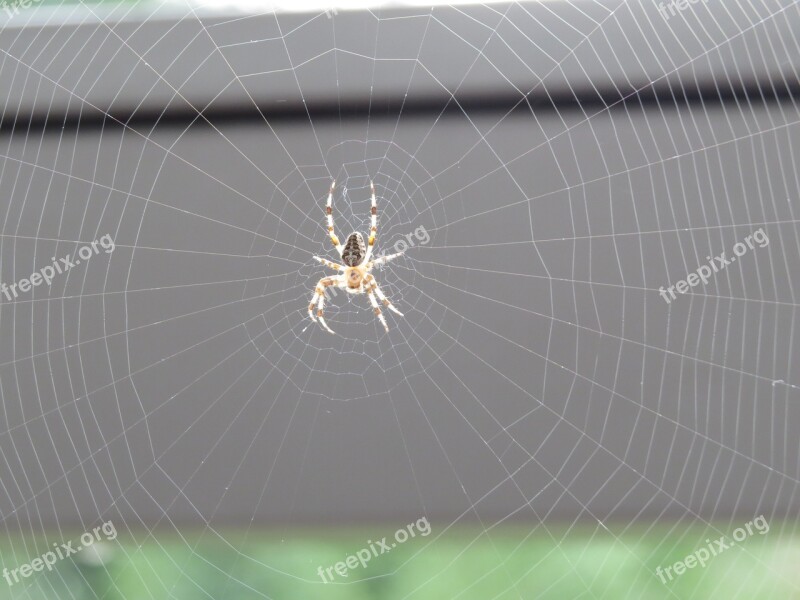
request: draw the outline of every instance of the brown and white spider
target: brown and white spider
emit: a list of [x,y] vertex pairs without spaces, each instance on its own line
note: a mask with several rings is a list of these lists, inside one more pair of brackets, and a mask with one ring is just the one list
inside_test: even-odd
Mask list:
[[[397,314],[403,316],[388,299],[378,286],[374,276],[370,272],[375,266],[384,264],[403,254],[403,252],[382,256],[372,261],[371,258],[377,234],[377,208],[374,185],[370,181],[371,195],[371,226],[367,246],[360,232],[352,232],[342,245],[333,230],[332,202],[335,185],[335,179],[331,186],[326,204],[327,226],[331,241],[344,264],[334,263],[318,256],[313,256],[317,261],[339,273],[334,276],[324,277],[319,280],[308,308],[309,316],[314,322],[318,321],[329,333],[334,333],[327,324],[323,315],[326,288],[333,286],[353,294],[367,293],[376,315],[388,332],[388,326],[377,300],[376,295],[384,305]],[[314,310],[316,303],[317,311],[315,317]]]

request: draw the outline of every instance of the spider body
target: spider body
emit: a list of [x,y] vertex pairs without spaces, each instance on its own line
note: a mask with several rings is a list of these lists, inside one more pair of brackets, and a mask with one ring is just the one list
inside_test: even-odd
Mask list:
[[[386,263],[404,253],[389,254],[370,261],[377,235],[377,209],[374,185],[370,182],[371,194],[371,226],[367,244],[359,232],[352,232],[342,245],[334,232],[332,209],[332,201],[335,184],[335,180],[331,186],[326,206],[327,228],[331,241],[344,264],[335,263],[317,256],[313,259],[338,272],[336,276],[324,277],[318,281],[308,309],[309,316],[314,322],[318,321],[329,333],[334,333],[327,324],[324,318],[324,304],[326,287],[335,286],[355,295],[363,293],[368,296],[374,312],[384,327],[388,331],[387,323],[376,298],[380,299],[387,308],[402,316],[381,290],[371,271],[374,266]],[[316,304],[316,316],[314,310]]]
[[366,256],[366,247],[362,235],[357,232],[353,232],[346,240],[341,256],[343,263],[349,267],[355,267],[361,264]]
[[347,268],[344,272],[344,277],[349,292],[356,293],[360,292],[362,285],[367,274],[366,269],[356,266]]

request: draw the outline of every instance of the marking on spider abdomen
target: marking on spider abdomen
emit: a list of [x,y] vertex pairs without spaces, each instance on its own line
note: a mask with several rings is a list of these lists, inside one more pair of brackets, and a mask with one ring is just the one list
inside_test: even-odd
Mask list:
[[363,260],[366,253],[366,250],[363,239],[359,233],[352,233],[347,239],[342,254],[342,259],[345,264],[350,267],[354,267],[360,264]]

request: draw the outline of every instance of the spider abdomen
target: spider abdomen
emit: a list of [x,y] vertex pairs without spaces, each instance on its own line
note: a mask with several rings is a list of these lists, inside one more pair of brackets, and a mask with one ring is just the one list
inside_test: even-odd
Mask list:
[[342,251],[342,260],[344,264],[350,267],[358,266],[364,259],[366,255],[366,246],[363,238],[360,233],[356,232],[348,236]]

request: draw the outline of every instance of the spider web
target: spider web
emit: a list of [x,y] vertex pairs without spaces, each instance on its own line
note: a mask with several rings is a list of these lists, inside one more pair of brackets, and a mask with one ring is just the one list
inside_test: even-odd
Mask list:
[[[795,209],[800,187],[797,172],[797,2],[714,2],[693,4],[665,20],[654,3],[582,1],[348,10],[314,6],[293,15],[262,6],[156,4],[40,7],[10,18],[2,33],[0,79],[9,85],[3,112],[1,280],[9,284],[109,233],[115,241],[114,253],[97,256],[13,302],[0,302],[0,511],[9,542],[3,565],[17,566],[109,518],[134,544],[117,546],[140,581],[159,568],[135,549],[153,543],[182,577],[143,582],[142,597],[216,597],[210,582],[195,578],[187,565],[199,559],[223,584],[225,596],[279,597],[245,583],[236,568],[254,564],[272,579],[321,592],[315,556],[302,566],[263,562],[246,548],[264,525],[279,538],[292,538],[298,523],[357,522],[388,534],[387,520],[430,518],[434,533],[386,574],[372,565],[350,575],[347,585],[390,576],[404,582],[400,597],[425,597],[446,571],[446,566],[422,582],[403,579],[414,563],[430,560],[451,531],[470,524],[476,532],[464,545],[488,538],[500,557],[447,594],[470,597],[488,575],[506,574],[494,597],[531,597],[531,578],[548,570],[546,559],[518,572],[511,566],[524,544],[501,556],[496,536],[508,523],[524,523],[522,541],[543,537],[553,544],[546,558],[566,561],[583,596],[599,596],[569,545],[580,530],[590,542],[610,541],[644,586],[652,583],[659,553],[681,543],[690,552],[762,513],[772,525],[769,538],[796,536],[798,465],[797,288],[800,247]],[[336,234],[369,230],[369,181],[377,186],[378,254],[407,243],[406,254],[374,272],[381,287],[405,316],[387,313],[388,333],[378,323],[365,296],[334,295],[325,304],[332,337],[305,316],[314,285],[326,272],[312,255],[337,260],[325,230],[324,201],[333,178]],[[657,293],[762,227],[770,240],[668,305]],[[740,552],[772,576],[752,588],[767,597],[800,588],[793,568],[742,545]],[[75,583],[58,570],[9,589],[13,598],[76,598]],[[237,550],[235,565],[218,563],[200,549],[208,539]],[[671,535],[649,555],[639,545],[662,525]],[[174,558],[163,544],[168,535],[180,540],[189,558]],[[720,578],[709,566],[696,578]]]

